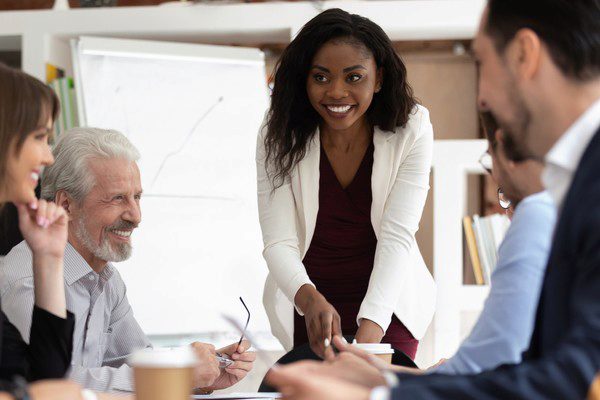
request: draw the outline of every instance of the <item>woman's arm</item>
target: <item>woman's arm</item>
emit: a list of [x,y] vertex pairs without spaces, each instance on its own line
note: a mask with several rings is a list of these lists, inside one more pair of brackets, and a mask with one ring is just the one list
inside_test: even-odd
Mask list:
[[304,285],[314,286],[310,280],[302,262],[302,257],[300,253],[296,219],[295,199],[292,192],[290,178],[286,178],[282,186],[274,189],[267,171],[266,158],[266,152],[264,142],[265,128],[264,126],[258,136],[256,158],[259,219],[261,227],[264,245],[263,254],[270,272],[278,285],[292,303],[298,291]]
[[40,200],[34,205],[17,205],[19,216],[19,227],[32,253],[35,305],[33,311],[29,341],[27,349],[27,377],[32,380],[63,377],[70,365],[72,353],[72,338],[74,326],[74,316],[67,313],[64,287],[63,264],[64,251],[67,240],[67,218],[65,210],[51,202]]
[[64,251],[67,241],[67,226],[68,220],[65,210],[52,202],[40,200],[34,206],[21,204],[17,205],[19,216],[19,226],[25,240],[32,251],[35,294],[35,305],[61,318],[66,318],[66,304],[64,287],[63,264]]
[[382,332],[386,331],[391,321],[391,317],[401,295],[401,288],[406,279],[406,270],[413,268],[411,252],[416,245],[415,236],[419,224],[429,188],[429,179],[431,166],[433,145],[433,131],[426,108],[419,107],[418,112],[412,117],[415,131],[404,133],[414,135],[408,153],[400,165],[393,187],[388,197],[382,218],[374,264],[367,293],[358,314],[358,321],[365,319],[373,322],[379,326]]
[[264,244],[263,254],[271,274],[282,291],[295,306],[299,314],[305,316],[306,327],[311,347],[316,354],[324,357],[326,349],[325,339],[331,341],[332,335],[337,334],[342,335],[341,328],[340,316],[332,305],[319,293],[310,279],[302,262],[302,255],[300,250],[296,220],[297,216],[296,207],[296,201],[292,192],[290,177],[286,178],[282,186],[274,189],[267,171],[268,167],[265,162],[266,154],[264,143],[264,127],[258,137],[256,157],[259,215]]

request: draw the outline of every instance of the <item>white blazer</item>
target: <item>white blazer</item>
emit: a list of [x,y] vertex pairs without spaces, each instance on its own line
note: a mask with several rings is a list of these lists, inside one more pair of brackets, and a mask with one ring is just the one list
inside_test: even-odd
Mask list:
[[[433,144],[433,131],[427,108],[418,105],[413,111],[406,126],[397,128],[395,134],[374,128],[374,160],[371,183],[372,191],[371,222],[378,240],[373,268],[366,295],[361,304],[357,322],[364,318],[370,319],[387,331],[393,313],[397,316],[417,339],[422,338],[433,316],[436,298],[435,283],[424,262],[416,243],[415,238],[428,190]],[[293,303],[296,292],[305,284],[312,284],[302,261],[310,245],[315,228],[319,204],[320,136],[318,130],[308,146],[305,156],[294,168],[282,186],[274,190],[266,171],[264,137],[266,130],[263,123],[258,139],[256,156],[259,215],[264,244],[263,254],[270,272],[266,280],[263,301],[273,332],[287,351],[293,347]]]

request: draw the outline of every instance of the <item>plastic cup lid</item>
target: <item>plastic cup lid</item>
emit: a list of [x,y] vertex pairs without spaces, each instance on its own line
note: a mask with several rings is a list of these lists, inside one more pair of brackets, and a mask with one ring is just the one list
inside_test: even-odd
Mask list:
[[359,343],[353,342],[352,345],[357,347],[371,354],[393,354],[394,352],[390,344],[384,343]]
[[198,360],[193,350],[190,346],[181,346],[183,347],[171,348],[163,348],[145,349],[134,352],[128,359],[128,364],[134,367],[159,368],[187,368],[197,366]]

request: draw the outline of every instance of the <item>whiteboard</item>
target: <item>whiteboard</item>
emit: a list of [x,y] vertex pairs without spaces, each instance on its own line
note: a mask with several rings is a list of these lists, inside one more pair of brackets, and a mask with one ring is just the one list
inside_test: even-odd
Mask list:
[[264,56],[260,50],[234,47],[83,37],[72,42],[73,58],[81,121],[88,126],[119,130],[129,138],[142,154],[139,163],[144,193],[141,200],[142,223],[132,236],[134,249],[131,259],[116,265],[128,288],[127,294],[136,317],[147,334],[160,335],[206,332],[230,332],[234,330],[220,315],[226,313],[245,320],[245,312],[238,298],[242,295],[252,314],[249,330],[266,333],[270,329],[262,304],[262,291],[267,269],[261,254],[262,245],[257,208],[255,158],[256,136],[268,103]]

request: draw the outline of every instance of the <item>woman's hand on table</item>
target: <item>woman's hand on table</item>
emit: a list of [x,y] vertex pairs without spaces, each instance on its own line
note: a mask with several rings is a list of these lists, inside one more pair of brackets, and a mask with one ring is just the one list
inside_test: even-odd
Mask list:
[[362,319],[359,328],[356,333],[355,338],[358,343],[380,343],[384,335],[384,332],[380,326],[376,323],[368,319]]
[[218,350],[217,353],[226,354],[234,363],[228,367],[221,369],[220,374],[213,384],[206,389],[214,390],[224,389],[234,385],[244,378],[252,370],[256,357],[256,353],[247,351],[250,347],[250,342],[244,339],[239,346],[235,343]]
[[338,313],[332,305],[312,285],[304,285],[298,291],[295,297],[295,302],[300,309],[304,314],[309,342],[311,348],[315,354],[324,359],[327,353],[333,353],[330,345],[333,335],[342,335],[341,326],[341,319]]

